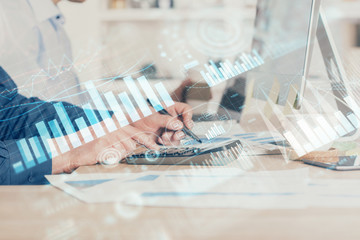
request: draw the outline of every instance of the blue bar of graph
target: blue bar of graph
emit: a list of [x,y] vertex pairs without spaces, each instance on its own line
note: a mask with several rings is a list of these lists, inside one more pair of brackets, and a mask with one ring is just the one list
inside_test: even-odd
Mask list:
[[140,84],[142,88],[146,94],[152,105],[157,112],[161,110],[163,110],[163,108],[158,98],[153,90],[150,85],[148,81],[145,77],[146,76],[144,76],[137,78],[137,79]]
[[234,72],[235,75],[239,74],[241,74],[237,72],[237,71],[228,59],[224,62],[228,65],[226,66],[229,66],[231,68],[232,72]]
[[240,57],[240,58],[244,65],[245,65],[246,69],[247,70],[251,69],[251,67],[247,62],[243,56]]
[[210,79],[209,80],[205,73],[206,72],[202,71],[200,72],[202,76],[205,80],[209,86],[212,86],[213,84]]
[[91,125],[95,125],[95,124],[99,123],[99,121],[94,111],[89,103],[86,104],[81,107],[83,108],[86,115]]
[[208,73],[214,81],[216,84],[216,80],[217,82],[220,78],[220,76],[219,76],[213,72],[207,64],[204,64],[205,67],[208,72]]
[[210,63],[216,71],[220,77],[221,78],[225,78],[225,76],[223,76],[223,75],[219,70],[216,65],[212,60],[209,61]]
[[57,142],[61,152],[64,153],[68,151],[70,151],[70,149],[64,137],[60,127],[56,119],[53,120],[48,122],[50,128],[55,138],[56,142]]
[[116,126],[112,119],[111,120],[111,116],[109,113],[106,109],[107,109],[93,83],[90,81],[91,82],[87,82],[85,85],[93,101],[100,114],[100,115],[106,126],[110,133],[111,132],[116,130]]
[[242,54],[244,55],[242,55],[246,62],[247,62],[251,69],[255,67],[252,63],[251,61],[245,53]]
[[30,138],[29,141],[30,144],[33,150],[33,151],[38,163],[40,164],[48,160],[45,154],[39,141],[37,136],[33,136],[35,137]]
[[252,51],[257,58],[259,60],[261,64],[264,64],[264,60],[262,58],[255,49]]
[[49,144],[53,145],[52,144],[52,142],[48,142],[51,138],[49,133],[44,122],[43,121],[36,124],[36,127],[40,135],[42,141],[50,158],[58,156],[58,152],[56,150],[54,146],[50,146]]
[[25,139],[21,139],[16,142],[18,147],[20,151],[20,153],[24,161],[26,168],[29,169],[35,166],[36,165],[31,152],[27,143]]
[[19,161],[17,162],[12,165],[15,172],[17,174],[24,171],[25,170],[23,165],[21,161]]
[[223,63],[220,63],[221,69],[218,70],[223,73],[222,74],[226,80],[227,79],[228,79],[232,77],[232,74],[228,72],[227,68],[225,67]]
[[90,123],[93,127],[94,130],[97,137],[100,137],[105,135],[105,133],[101,125],[100,124],[98,119],[94,111],[89,103],[82,106],[86,115]]
[[156,90],[157,90],[166,106],[169,107],[175,104],[171,97],[167,91],[164,85],[160,82],[155,85]]
[[136,85],[134,81],[131,77],[125,77],[124,80],[127,86],[140,109],[144,116],[145,117],[151,115],[152,113],[146,101],[140,91]]
[[119,122],[120,126],[123,127],[129,124],[129,123],[119,104],[116,99],[113,93],[111,91],[104,94],[104,95],[115,116]]
[[236,66],[238,67],[241,72],[245,72],[245,70],[244,69],[238,61],[235,61]]
[[140,120],[140,118],[139,114],[138,114],[136,109],[132,103],[126,92],[124,92],[118,95],[122,102],[125,108],[133,122]]
[[255,67],[259,66],[259,64],[254,60],[253,55],[252,57],[249,53],[247,56],[248,58]]
[[93,140],[94,139],[83,117],[79,117],[81,118],[75,119],[75,123],[76,123],[85,142],[87,143]]
[[137,79],[149,100],[150,100],[151,104],[157,112],[162,110],[164,109],[161,105],[160,101],[159,100],[149,83],[146,77],[142,76]]
[[236,73],[232,71],[231,66],[229,66],[225,61],[223,64],[226,69],[227,69],[230,74],[231,72],[231,76],[233,77],[236,76]]
[[62,124],[63,125],[67,135],[69,136],[69,139],[74,148],[81,146],[81,143],[76,133],[75,134],[75,129],[64,107],[62,103],[60,102],[55,104],[54,105],[54,106]]

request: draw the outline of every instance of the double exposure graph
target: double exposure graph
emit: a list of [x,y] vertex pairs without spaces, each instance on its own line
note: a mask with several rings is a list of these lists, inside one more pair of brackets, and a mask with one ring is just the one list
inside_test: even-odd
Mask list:
[[[122,92],[116,96],[112,91],[106,92],[104,95],[107,105],[104,101],[92,81],[90,81],[84,84],[93,102],[82,105],[82,107],[90,126],[88,126],[84,117],[80,117],[71,122],[70,118],[62,102],[55,103],[54,107],[59,118],[60,122],[55,119],[47,122],[42,121],[35,124],[39,135],[28,139],[23,138],[17,141],[17,147],[19,148],[23,161],[19,161],[13,164],[14,172],[19,173],[25,170],[24,164],[27,170],[37,165],[35,160],[40,164],[54,157],[79,147],[83,144],[80,139],[79,133],[86,144],[87,143],[105,135],[106,131],[111,132],[117,130],[116,122],[117,120],[121,128],[129,124],[129,122],[125,114],[127,114],[133,123],[141,119],[137,109],[139,109],[144,117],[151,115],[152,112],[138,86],[139,84],[156,111],[162,110],[164,106],[169,107],[175,104],[164,86],[161,82],[154,85],[155,89],[154,91],[145,76],[142,76],[137,79],[137,85],[132,77],[126,77],[124,80],[132,96],[136,103],[137,107],[132,102],[127,92]],[[70,146],[65,138],[65,135],[69,138]],[[91,134],[90,128],[92,128],[95,136]],[[57,150],[55,144],[57,144],[60,154]],[[97,109],[98,116],[93,109]],[[103,122],[106,130],[102,126],[101,122]],[[111,111],[106,110],[108,105]],[[53,140],[51,136],[55,136]],[[79,131],[74,130],[79,128]],[[61,129],[64,129],[64,133]]]
[[255,49],[254,51],[253,49],[252,54],[247,54],[243,53],[239,58],[240,59],[235,61],[235,64],[231,64],[230,60],[216,64],[211,60],[209,65],[205,64],[206,71],[202,71],[200,72],[202,76],[210,87],[214,86],[222,82],[237,76],[243,73],[253,69],[260,66],[260,65],[264,64],[264,61]]

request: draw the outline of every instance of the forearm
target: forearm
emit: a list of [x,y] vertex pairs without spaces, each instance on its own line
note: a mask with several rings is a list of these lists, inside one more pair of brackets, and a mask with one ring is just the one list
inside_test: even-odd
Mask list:
[[51,160],[46,161],[40,164],[36,164],[34,160],[26,162],[27,163],[21,161],[21,155],[16,144],[16,140],[9,140],[7,141],[0,141],[0,184],[5,185],[13,185],[36,184],[43,184],[47,182],[44,176],[51,174]]

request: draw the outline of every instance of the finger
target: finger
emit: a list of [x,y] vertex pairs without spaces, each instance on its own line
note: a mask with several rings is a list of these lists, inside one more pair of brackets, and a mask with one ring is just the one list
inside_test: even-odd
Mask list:
[[150,149],[157,150],[158,150],[161,148],[156,144],[155,139],[157,138],[150,135],[140,131],[134,127],[130,126],[126,127],[128,128],[124,128],[124,131],[128,133],[132,139],[145,146]]
[[183,131],[179,131],[177,132],[166,132],[163,134],[159,140],[159,142],[161,138],[161,140],[162,144],[167,145],[178,145],[180,144],[180,140],[186,137],[186,136]]
[[127,156],[129,153],[133,152],[136,148],[136,142],[131,138],[127,138],[129,139],[122,140],[121,143],[126,151],[125,155]]
[[191,106],[187,105],[189,104],[182,103],[178,103],[178,102],[174,104],[176,105],[171,106],[168,110],[173,116],[181,116],[182,119],[185,124],[188,128],[192,128],[194,125],[192,118],[193,114]]
[[155,119],[154,117],[154,121],[156,121],[156,125],[160,128],[166,128],[166,129],[175,131],[183,129],[183,124],[177,117],[165,115],[160,115],[159,113]]

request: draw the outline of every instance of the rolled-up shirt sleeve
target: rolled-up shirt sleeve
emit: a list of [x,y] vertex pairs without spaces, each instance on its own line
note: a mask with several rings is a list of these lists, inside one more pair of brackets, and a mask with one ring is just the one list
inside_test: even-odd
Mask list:
[[[47,182],[46,178],[43,176],[51,174],[52,170],[52,161],[46,161],[40,164],[37,164],[33,167],[29,169],[25,169],[21,166],[17,168],[13,166],[22,159],[18,148],[15,140],[7,140],[3,141],[0,141],[0,185],[21,185],[28,184],[32,185],[37,184],[46,184]],[[17,172],[21,170],[21,173]]]

